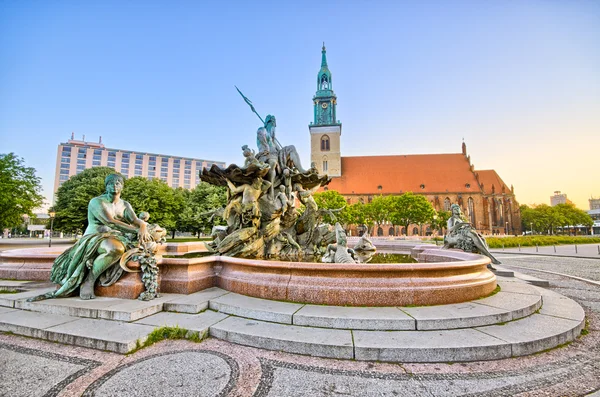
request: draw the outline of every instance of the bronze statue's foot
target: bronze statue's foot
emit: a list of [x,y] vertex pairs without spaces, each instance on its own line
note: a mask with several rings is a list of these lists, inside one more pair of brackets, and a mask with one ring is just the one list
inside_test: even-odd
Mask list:
[[81,285],[80,290],[80,298],[84,300],[88,300],[93,299],[95,298],[94,289],[94,280],[90,277],[88,276],[83,284]]

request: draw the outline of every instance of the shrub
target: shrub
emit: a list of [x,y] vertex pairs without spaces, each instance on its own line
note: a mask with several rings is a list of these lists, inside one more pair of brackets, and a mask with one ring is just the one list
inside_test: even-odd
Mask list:
[[600,243],[600,237],[565,236],[521,236],[517,237],[506,237],[502,238],[496,237],[489,237],[485,239],[490,248],[511,248],[520,246],[524,247],[533,246],[548,246],[555,245],[578,244],[591,244]]

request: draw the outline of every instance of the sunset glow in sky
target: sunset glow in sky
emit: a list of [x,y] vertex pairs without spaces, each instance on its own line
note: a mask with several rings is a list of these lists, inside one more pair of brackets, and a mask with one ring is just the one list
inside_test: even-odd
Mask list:
[[73,131],[76,138],[97,141],[100,136],[107,147],[242,163],[241,145],[255,146],[255,134],[260,122],[235,91],[235,84],[252,100],[259,113],[277,115],[279,141],[295,145],[307,165],[310,158],[308,125],[313,115],[312,100],[321,59],[321,45],[325,41],[342,130],[342,156],[460,152],[463,137],[476,169],[495,169],[508,185],[513,185],[520,204],[547,203],[555,190],[563,191],[581,209],[587,209],[590,196],[600,197],[600,1],[388,1],[269,2],[51,1],[42,2],[10,1],[0,2],[0,153],[14,152],[39,172],[47,198],[52,194],[57,144],[68,141]]

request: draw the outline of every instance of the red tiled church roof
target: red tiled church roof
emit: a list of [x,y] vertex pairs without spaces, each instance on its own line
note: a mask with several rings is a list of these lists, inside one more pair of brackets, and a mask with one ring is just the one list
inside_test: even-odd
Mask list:
[[[343,194],[396,194],[411,191],[415,193],[475,192],[481,192],[468,160],[463,154],[432,154],[410,155],[341,157],[342,176],[334,178],[328,186],[329,190],[335,190]],[[381,185],[381,191],[377,187]]]
[[475,172],[479,177],[479,181],[483,186],[483,192],[486,194],[492,194],[492,186],[496,187],[495,188],[495,193],[499,194],[502,193],[502,188],[504,185],[506,193],[510,193],[510,189],[504,182],[495,170],[476,170]]

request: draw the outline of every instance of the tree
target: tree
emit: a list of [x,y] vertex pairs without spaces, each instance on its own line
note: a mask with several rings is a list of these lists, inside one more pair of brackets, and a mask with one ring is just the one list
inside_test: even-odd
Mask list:
[[390,204],[389,219],[392,224],[404,226],[408,233],[408,229],[409,225],[414,224],[420,225],[432,222],[435,211],[431,204],[424,196],[416,195],[411,192],[407,192],[400,196],[390,196]]
[[371,216],[370,212],[368,208],[369,205],[361,202],[357,202],[359,203],[352,204],[345,209],[347,217],[348,224],[361,225],[365,225],[368,229],[372,229],[374,222]]
[[55,204],[53,208],[56,213],[54,224],[54,229],[69,232],[83,232],[87,226],[87,210],[89,201],[93,198],[102,194],[105,190],[104,181],[107,175],[115,173],[115,170],[109,167],[94,167],[85,170],[79,174],[73,176],[59,187],[56,196]]
[[322,220],[326,223],[333,224],[337,221],[345,226],[350,224],[350,214],[347,208],[347,204],[346,199],[338,192],[333,190],[330,190],[319,193],[315,193],[313,196],[319,208],[333,210],[343,208],[340,212],[335,213],[336,220],[334,221],[329,215],[325,215]]
[[439,230],[441,233],[443,229],[447,227],[447,223],[450,218],[452,215],[450,211],[447,211],[441,210],[437,212],[437,215],[433,220],[431,225],[433,229],[438,230]]
[[122,198],[130,203],[137,213],[144,211],[150,214],[150,223],[155,223],[168,230],[174,234],[176,229],[177,221],[179,215],[185,206],[185,194],[183,188],[173,189],[167,183],[159,179],[148,180],[147,178],[139,176],[131,178],[125,181],[125,186],[123,190]]
[[389,196],[384,196],[381,195],[374,197],[372,201],[366,205],[365,210],[366,208],[367,217],[377,224],[380,225],[384,223],[389,220],[389,215],[391,211],[390,202]]
[[24,160],[13,153],[0,154],[0,231],[6,228],[11,228],[17,226],[23,222],[23,215],[33,216],[33,210],[42,205],[44,199],[41,193],[40,178],[35,175],[36,170],[31,167],[25,167]]
[[[561,226],[577,226],[579,225],[589,227],[593,226],[593,219],[585,212],[575,207],[573,204],[566,203],[564,204],[559,204],[554,207],[556,211],[559,215],[561,222]],[[575,233],[578,231],[575,229]]]
[[215,224],[223,223],[221,216],[215,216],[210,222],[210,215],[205,213],[217,209],[224,208],[227,203],[226,192],[226,188],[209,184],[210,183],[202,182],[192,190],[186,193],[186,200],[184,209],[179,215],[177,222],[177,230],[191,232],[199,236],[200,232],[209,233]]

